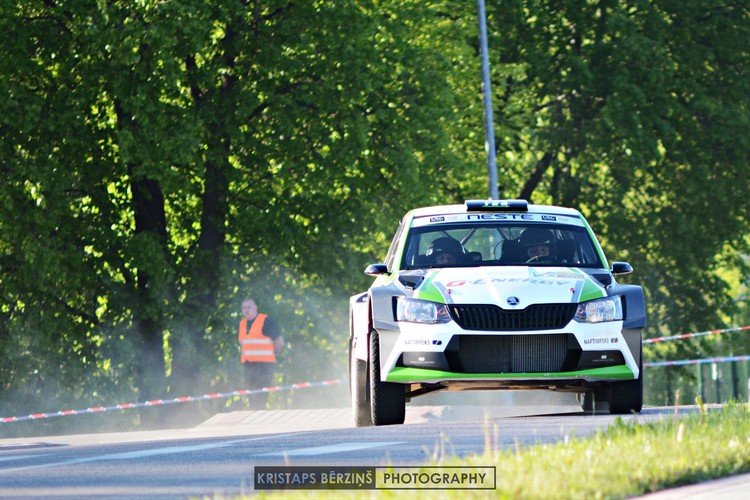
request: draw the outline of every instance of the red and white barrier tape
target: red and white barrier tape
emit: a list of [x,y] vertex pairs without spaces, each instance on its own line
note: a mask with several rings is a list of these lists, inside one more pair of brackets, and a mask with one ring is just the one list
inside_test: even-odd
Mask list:
[[642,344],[649,344],[659,342],[683,339],[705,336],[726,333],[736,332],[746,330],[750,330],[750,326],[739,327],[726,329],[714,330],[702,332],[661,337],[643,340]]
[[671,366],[686,365],[701,364],[725,362],[744,361],[750,360],[750,355],[739,356],[719,357],[699,359],[666,361],[642,363],[644,367],[652,367]]
[[231,397],[283,391],[332,385],[342,383],[343,379],[334,379],[318,382],[312,382],[300,383],[284,386],[277,386],[248,390],[241,390],[224,393],[207,394],[200,396],[194,396],[182,397],[166,400],[154,400],[136,403],[122,404],[111,406],[105,406],[93,407],[81,410],[67,410],[50,413],[37,413],[25,416],[9,417],[0,418],[0,423],[16,422],[20,421],[44,419],[61,416],[77,415],[156,406],[205,400],[218,399]]
[[[167,400],[156,400],[107,406],[92,407],[80,410],[66,410],[50,413],[37,413],[24,416],[4,417],[0,418],[0,423],[4,423],[43,419],[64,416],[97,413],[172,404],[215,399],[299,389],[332,385],[342,383],[343,379],[333,379],[328,381],[299,383],[285,386],[277,386],[248,390],[241,390],[224,393],[217,393],[194,396],[180,397]],[[679,360],[643,363],[643,367],[653,367],[687,365],[750,360],[750,356],[741,356],[719,357],[690,360]],[[683,339],[718,334],[750,330],[750,326],[733,328],[655,338],[643,340],[643,344],[649,344],[659,342]]]

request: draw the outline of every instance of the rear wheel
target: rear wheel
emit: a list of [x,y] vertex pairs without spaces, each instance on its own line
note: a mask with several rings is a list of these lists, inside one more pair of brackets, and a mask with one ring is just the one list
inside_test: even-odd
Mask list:
[[596,389],[591,389],[580,395],[579,401],[580,400],[583,411],[591,413],[599,413],[608,411],[608,390],[600,388],[594,388]]
[[354,356],[353,348],[350,343],[350,391],[354,420],[357,427],[372,426],[369,382],[369,378],[367,362],[359,359]]
[[405,387],[400,384],[381,381],[380,368],[379,338],[377,332],[373,331],[370,336],[369,376],[370,384],[370,402],[372,423],[377,426],[386,425],[403,424],[405,419]]

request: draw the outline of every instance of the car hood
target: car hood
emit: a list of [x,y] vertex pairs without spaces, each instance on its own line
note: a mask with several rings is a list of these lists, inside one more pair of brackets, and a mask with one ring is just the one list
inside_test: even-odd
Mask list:
[[427,270],[423,278],[414,289],[413,297],[448,304],[494,304],[506,309],[523,309],[533,304],[554,303],[577,303],[607,296],[605,288],[596,280],[580,269],[574,268],[512,266],[504,267],[448,268]]

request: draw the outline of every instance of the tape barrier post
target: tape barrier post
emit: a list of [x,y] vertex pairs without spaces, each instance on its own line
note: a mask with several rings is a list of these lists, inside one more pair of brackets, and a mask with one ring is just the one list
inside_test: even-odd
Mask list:
[[66,410],[49,413],[38,413],[22,416],[4,417],[0,418],[0,423],[6,423],[50,418],[64,416],[98,413],[156,406],[232,397],[250,395],[269,392],[275,392],[335,385],[343,382],[343,379],[332,379],[318,382],[306,382],[293,384],[285,386],[275,386],[249,390],[240,390],[224,393],[205,394],[201,396],[192,396],[182,397],[166,400],[155,400],[133,403],[121,404],[110,406],[100,406],[77,410]]

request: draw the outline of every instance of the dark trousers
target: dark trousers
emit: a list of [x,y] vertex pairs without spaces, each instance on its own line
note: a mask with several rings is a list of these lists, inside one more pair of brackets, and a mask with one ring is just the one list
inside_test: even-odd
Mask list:
[[[268,362],[243,362],[242,367],[247,389],[259,389],[273,386],[273,382],[276,363]],[[266,409],[269,393],[267,392],[262,392],[249,395],[249,408],[255,410],[262,410]]]

